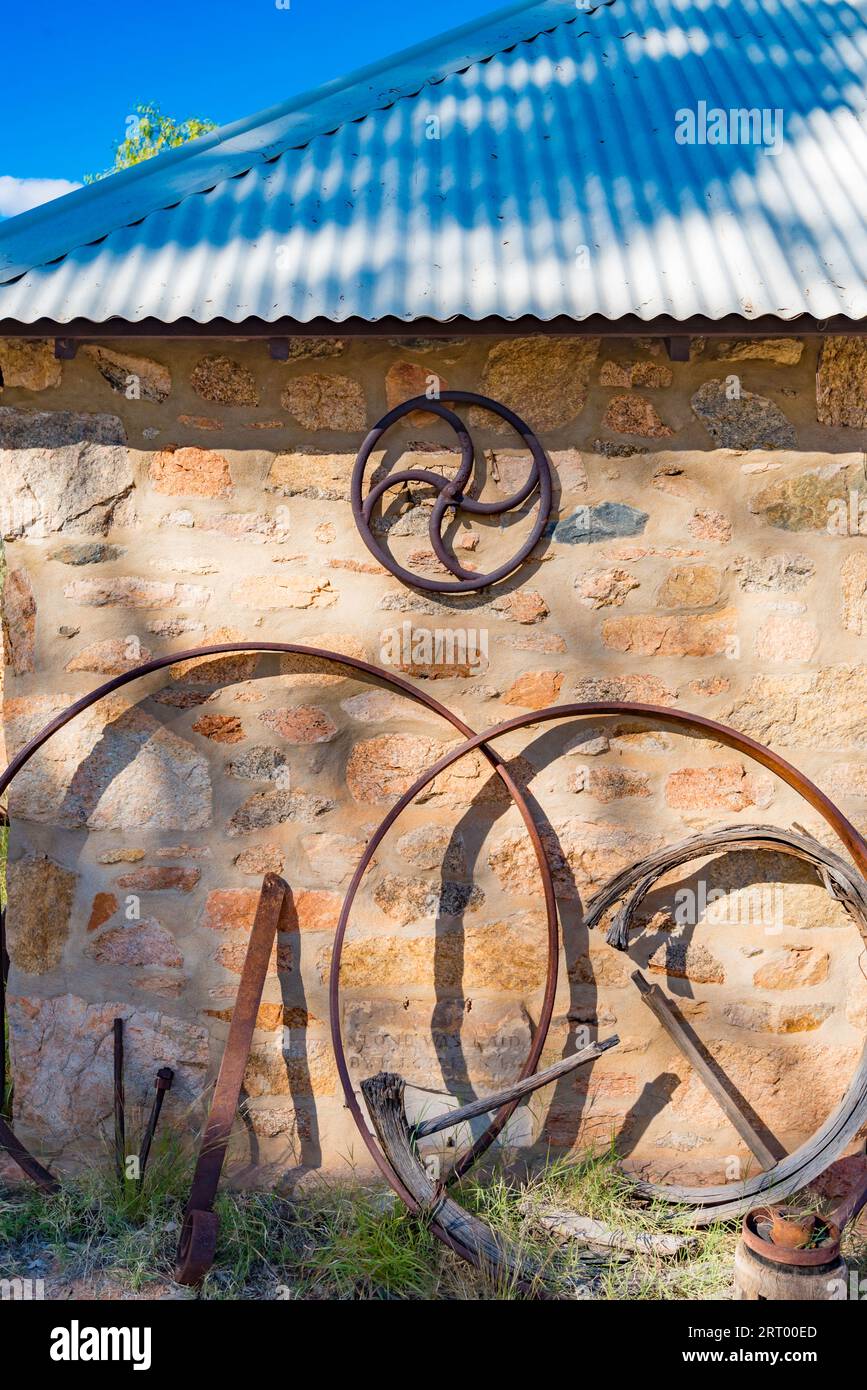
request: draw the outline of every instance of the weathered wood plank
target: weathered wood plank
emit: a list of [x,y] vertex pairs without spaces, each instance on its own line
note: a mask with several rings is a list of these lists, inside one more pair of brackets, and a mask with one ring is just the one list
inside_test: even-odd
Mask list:
[[679,1235],[617,1229],[596,1220],[565,1209],[549,1209],[536,1214],[539,1222],[554,1235],[566,1239],[620,1251],[670,1257],[695,1248],[698,1244],[698,1238],[693,1235]]
[[581,1065],[592,1061],[619,1043],[619,1037],[615,1035],[609,1038],[592,1044],[545,1069],[526,1078],[499,1092],[415,1125],[412,1131],[415,1141],[455,1126],[465,1121],[499,1109],[503,1106],[557,1080]]
[[495,1235],[489,1226],[467,1211],[451,1198],[441,1184],[432,1180],[421,1165],[406,1116],[404,1100],[405,1086],[404,1079],[395,1074],[381,1073],[362,1082],[361,1087],[373,1126],[390,1164],[422,1213],[427,1216],[445,1233],[449,1240],[468,1261],[487,1271],[497,1283],[507,1287],[518,1287],[541,1294],[540,1271],[535,1264],[517,1257]]
[[645,1003],[700,1077],[708,1091],[764,1169],[772,1168],[778,1161],[778,1156],[772,1152],[746,1115],[725,1087],[659,986],[650,984],[639,970],[630,976],[638,988]]

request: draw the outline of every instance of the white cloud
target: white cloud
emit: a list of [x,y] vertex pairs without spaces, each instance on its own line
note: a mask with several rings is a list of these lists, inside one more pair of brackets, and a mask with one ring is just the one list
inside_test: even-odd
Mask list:
[[81,187],[78,183],[63,179],[35,178],[20,178],[0,175],[0,218],[8,218],[49,201]]

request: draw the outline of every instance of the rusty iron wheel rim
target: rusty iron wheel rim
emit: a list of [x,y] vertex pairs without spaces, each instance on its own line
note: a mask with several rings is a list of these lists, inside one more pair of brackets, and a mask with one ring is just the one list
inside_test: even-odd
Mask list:
[[[372,836],[347,892],[337,929],[331,966],[332,1026],[336,1054],[342,1058],[342,1042],[338,1023],[340,995],[339,976],[343,942],[353,902],[365,868],[398,815],[439,775],[468,753],[488,745],[505,734],[538,724],[567,719],[626,715],[668,723],[687,731],[703,733],[757,761],[798,792],[826,821],[851,854],[862,875],[867,879],[867,843],[830,798],[795,767],[761,743],[714,720],[669,707],[623,702],[587,702],[552,706],[520,715],[472,736],[426,770],[391,809]],[[705,1224],[714,1219],[732,1219],[746,1213],[757,1196],[787,1196],[795,1186],[805,1186],[833,1163],[867,1118],[867,1040],[856,1073],[842,1101],[810,1140],[760,1175],[744,1181],[740,1197],[734,1199],[729,1188],[678,1188],[677,1195],[663,1186],[633,1182],[636,1193],[694,1207],[693,1223]],[[383,1158],[355,1100],[350,1104],[351,1085],[344,1088],[348,1103],[365,1144],[396,1191],[401,1191]],[[463,1174],[479,1154],[475,1143],[452,1170],[452,1179]],[[825,1145],[819,1154],[809,1157],[821,1138]],[[722,1205],[702,1211],[714,1197]]]
[[[244,652],[309,658],[344,667],[393,688],[442,718],[460,733],[469,737],[473,732],[464,721],[431,696],[403,678],[363,660],[327,649],[292,643],[252,642],[207,645],[155,658],[113,678],[64,708],[22,747],[0,775],[0,796],[6,791],[18,773],[49,740],[76,717],[112,693],[144,677],[181,662]],[[553,883],[542,843],[523,796],[498,753],[485,747],[480,749],[520,810],[536,847],[542,876],[548,917],[548,956],[545,1003],[525,1066],[526,1075],[534,1071],[551,1023],[558,974],[559,930]],[[55,1175],[45,1168],[16,1136],[11,1125],[0,1116],[0,1147],[5,1148],[26,1174],[46,1192],[56,1192],[61,1185]],[[353,1092],[338,1027],[336,1031],[336,1061],[343,1088],[358,1127],[366,1129]],[[369,1148],[384,1176],[395,1186],[395,1177],[371,1137]],[[492,1123],[479,1152],[483,1152],[500,1132]],[[398,1185],[396,1189],[404,1200],[408,1197]],[[460,1254],[465,1253],[450,1241],[446,1241]],[[331,1038],[335,1039],[334,1018]],[[329,998],[333,989],[329,981]]]
[[[367,550],[396,578],[407,585],[430,592],[449,594],[472,592],[493,585],[515,572],[525,562],[543,535],[550,515],[553,490],[550,462],[537,436],[519,416],[504,405],[477,393],[444,389],[434,401],[420,395],[393,408],[368,432],[357,457],[351,481],[351,504],[356,525]],[[441,403],[446,401],[480,407],[506,421],[530,451],[532,464],[527,481],[516,493],[500,502],[482,503],[463,494],[471,479],[476,451],[468,428],[460,418]],[[434,579],[412,573],[394,560],[386,546],[378,546],[371,530],[371,516],[376,503],[391,489],[411,481],[432,487],[438,495],[429,521],[429,538],[437,559],[455,577],[453,581]],[[363,497],[364,474],[374,448],[391,426],[416,409],[441,417],[452,428],[461,446],[461,462],[456,476],[450,479],[424,469],[410,469],[387,475]],[[521,506],[538,490],[538,516],[527,539],[510,560],[484,576],[463,568],[446,549],[441,535],[446,512],[463,510],[471,515],[496,516]]]

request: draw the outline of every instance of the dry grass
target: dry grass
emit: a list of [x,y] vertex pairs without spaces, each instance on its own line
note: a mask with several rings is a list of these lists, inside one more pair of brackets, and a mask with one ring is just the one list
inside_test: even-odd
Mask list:
[[[216,1263],[199,1296],[211,1300],[515,1300],[527,1297],[515,1288],[499,1286],[445,1249],[423,1220],[411,1217],[386,1189],[309,1178],[303,1194],[223,1191],[219,1199],[220,1237]],[[529,1178],[518,1179],[508,1167],[464,1179],[454,1194],[541,1271],[547,1294],[561,1299],[650,1300],[701,1300],[729,1298],[736,1229],[722,1224],[697,1233],[697,1246],[675,1258],[644,1254],[626,1256],[552,1238],[541,1219],[551,1209],[574,1211],[631,1233],[687,1229],[686,1217],[667,1206],[636,1205],[613,1152],[572,1161],[553,1161]],[[192,1166],[189,1155],[168,1132],[155,1145],[143,1190],[132,1182],[119,1189],[108,1160],[65,1184],[62,1193],[50,1198],[23,1184],[0,1192],[0,1278],[43,1278],[48,1298],[154,1298],[195,1296],[173,1284],[171,1273]],[[850,1265],[867,1279],[867,1232],[848,1232],[843,1250]]]
[[[322,1180],[291,1199],[270,1193],[224,1191],[219,1200],[220,1238],[217,1261],[200,1294],[206,1299],[467,1300],[518,1299],[527,1296],[512,1288],[497,1286],[439,1244],[424,1221],[413,1218],[384,1190]],[[190,1161],[168,1138],[152,1158],[143,1192],[129,1182],[123,1191],[103,1172],[91,1171],[67,1183],[60,1195],[50,1198],[22,1185],[0,1194],[0,1277],[45,1277],[48,1297],[182,1297],[170,1279],[183,1199],[189,1183]],[[634,1205],[612,1155],[550,1164],[536,1176],[519,1182],[504,1170],[464,1181],[455,1195],[543,1271],[545,1286],[555,1297],[586,1297],[589,1277],[593,1296],[607,1299],[642,1298],[693,1299],[727,1297],[735,1237],[731,1228],[713,1228],[700,1234],[698,1250],[677,1260],[644,1255],[623,1257],[553,1240],[539,1218],[549,1207],[568,1208],[632,1231],[663,1229],[663,1212]]]

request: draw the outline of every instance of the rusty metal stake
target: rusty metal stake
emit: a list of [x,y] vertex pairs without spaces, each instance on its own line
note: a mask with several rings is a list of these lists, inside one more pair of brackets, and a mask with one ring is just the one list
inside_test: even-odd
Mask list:
[[166,1066],[158,1071],[155,1086],[155,1093],[140,1152],[138,1182],[141,1187],[143,1183],[148,1158],[166,1092],[171,1088],[174,1078],[174,1071]]
[[287,884],[273,872],[265,875],[245,960],[227,1041],[195,1170],[176,1259],[175,1278],[181,1284],[196,1286],[202,1282],[215,1257],[218,1232],[218,1218],[213,1206],[232,1127],[237,1109],[265,981],[283,907],[289,889]]
[[123,1029],[123,1019],[115,1018],[113,1022],[114,1044],[114,1136],[116,1169],[120,1186],[124,1188],[125,1178],[125,1104],[123,1070],[124,1056]]

